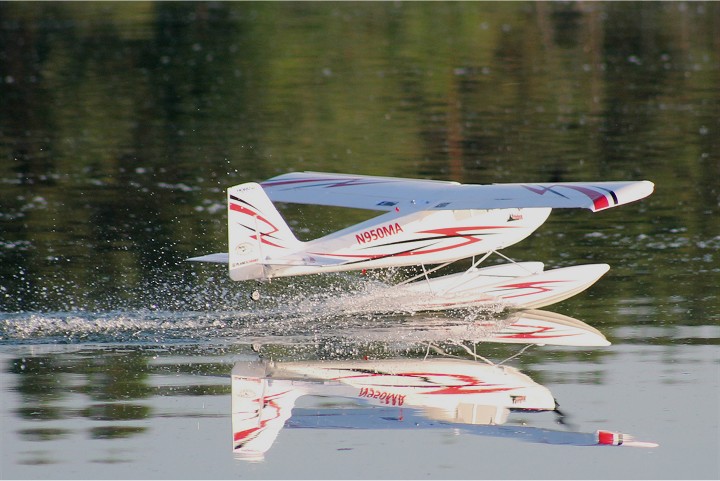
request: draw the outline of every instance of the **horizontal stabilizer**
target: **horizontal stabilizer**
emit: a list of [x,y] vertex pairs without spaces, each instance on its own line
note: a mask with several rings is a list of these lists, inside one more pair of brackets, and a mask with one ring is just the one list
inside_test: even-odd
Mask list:
[[[258,262],[258,264],[270,266],[303,266],[328,267],[340,265],[351,262],[343,259],[313,256],[298,256],[295,258],[289,256],[275,260],[268,258]],[[229,253],[215,253],[186,259],[187,261],[198,262],[206,262],[211,263],[228,264],[229,260]]]
[[229,261],[229,255],[226,251],[225,253],[215,253],[207,255],[190,258],[186,259],[187,261],[216,263],[227,264]]
[[324,267],[331,267],[353,262],[344,259],[306,255],[291,256],[293,255],[275,259],[267,258],[259,263],[270,266],[301,266]]

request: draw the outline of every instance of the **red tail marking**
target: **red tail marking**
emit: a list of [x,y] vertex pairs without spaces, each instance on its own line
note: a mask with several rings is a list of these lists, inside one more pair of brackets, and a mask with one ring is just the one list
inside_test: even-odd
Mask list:
[[264,236],[271,236],[280,230],[271,222],[263,216],[247,208],[235,203],[230,203],[230,209],[257,219],[270,227],[273,231],[265,232],[258,232],[257,230],[255,235],[249,237],[253,239],[257,239],[257,234],[261,234],[261,242],[274,247],[282,248],[285,247],[276,244],[266,239]]

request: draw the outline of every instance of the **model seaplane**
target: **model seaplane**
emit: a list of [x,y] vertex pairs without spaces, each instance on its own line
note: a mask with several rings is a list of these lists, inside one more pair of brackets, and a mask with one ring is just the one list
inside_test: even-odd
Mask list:
[[[544,223],[553,208],[583,208],[600,211],[641,199],[653,193],[654,183],[647,181],[531,183],[474,185],[445,181],[309,172],[282,174],[260,183],[250,182],[230,187],[227,191],[228,227],[228,252],[194,257],[188,260],[229,264],[229,277],[235,281],[269,281],[273,278],[405,266],[421,266],[422,273],[393,287],[392,297],[415,310],[438,310],[495,303],[517,308],[539,308],[568,298],[584,290],[598,280],[610,267],[606,264],[581,265],[545,271],[542,262],[515,262],[498,252],[524,239]],[[298,240],[272,202],[281,202],[376,210],[383,214],[355,225],[307,242]],[[461,259],[472,259],[470,267],[463,272],[436,277],[429,277],[432,272]],[[367,306],[389,311],[399,306],[398,302],[377,302],[386,297],[388,290],[368,298]],[[480,268],[480,264],[495,252],[510,263]],[[251,297],[259,300],[259,292],[254,290]]]

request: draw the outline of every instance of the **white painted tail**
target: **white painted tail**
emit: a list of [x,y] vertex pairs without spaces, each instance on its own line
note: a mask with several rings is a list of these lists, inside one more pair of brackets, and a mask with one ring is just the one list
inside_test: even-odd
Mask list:
[[295,236],[259,184],[253,182],[233,186],[227,190],[228,218],[228,248],[230,277],[236,281],[252,279],[267,278],[264,265],[276,257],[287,255],[301,248],[302,244]]

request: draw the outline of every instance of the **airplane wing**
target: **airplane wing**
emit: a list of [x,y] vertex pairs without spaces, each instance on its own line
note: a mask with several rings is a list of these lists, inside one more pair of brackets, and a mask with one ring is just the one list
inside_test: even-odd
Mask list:
[[389,177],[323,173],[314,172],[295,172],[281,175],[262,182],[261,185],[272,201],[344,207],[384,211],[391,211],[401,204],[405,206],[417,199],[436,198],[445,188],[461,186],[456,182],[399,178]]
[[554,208],[585,208],[596,211],[618,206],[644,198],[654,191],[654,183],[647,181],[576,182],[497,184],[480,185],[443,181],[311,172],[287,173],[270,179],[261,184],[272,201],[390,211],[410,208],[416,210],[452,210],[547,207]]

